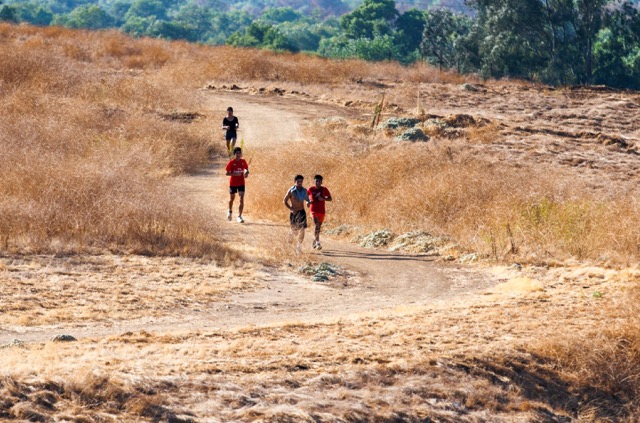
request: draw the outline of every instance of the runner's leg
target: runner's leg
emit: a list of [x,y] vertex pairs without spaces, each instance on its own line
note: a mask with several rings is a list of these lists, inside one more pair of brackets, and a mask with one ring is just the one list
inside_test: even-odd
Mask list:
[[240,191],[238,192],[239,198],[239,217],[241,217],[243,212],[244,204],[244,191]]
[[322,223],[318,217],[314,216],[313,218],[315,227],[314,230],[315,241],[319,243],[319,237],[321,229]]
[[235,197],[235,194],[230,194],[230,199],[228,205],[228,210],[231,211],[232,211],[234,201]]

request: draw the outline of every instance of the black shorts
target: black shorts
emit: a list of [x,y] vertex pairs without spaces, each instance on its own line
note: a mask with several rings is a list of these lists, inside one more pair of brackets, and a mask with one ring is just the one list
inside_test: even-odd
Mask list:
[[230,186],[229,188],[229,192],[230,194],[234,194],[238,192],[240,192],[244,193],[245,191],[245,185],[241,185],[243,186]]
[[227,142],[233,139],[237,139],[237,133],[235,132],[226,132],[225,138]]
[[291,212],[290,215],[290,222],[293,229],[300,229],[307,228],[307,216],[305,210],[303,209],[304,210],[299,210],[295,212]]

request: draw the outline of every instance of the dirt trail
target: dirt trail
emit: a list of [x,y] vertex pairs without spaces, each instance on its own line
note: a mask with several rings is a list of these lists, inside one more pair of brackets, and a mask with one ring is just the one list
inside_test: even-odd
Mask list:
[[[323,251],[317,252],[310,249],[312,231],[308,230],[305,247],[311,261],[326,262],[340,266],[350,274],[345,283],[310,282],[308,277],[295,274],[274,276],[264,289],[231,297],[231,304],[245,313],[253,307],[251,318],[240,318],[230,311],[223,320],[250,323],[261,323],[291,320],[303,321],[333,319],[356,314],[447,300],[477,293],[481,289],[497,284],[493,277],[454,265],[448,266],[425,255],[413,255],[363,248],[350,242],[334,240],[323,234]],[[255,96],[239,93],[211,95],[211,108],[223,111],[228,103],[233,106],[240,120],[242,131],[240,135],[251,141],[251,148],[283,147],[289,142],[294,142],[301,137],[300,129],[305,120],[333,116],[344,116],[345,110],[294,99],[266,96]],[[248,177],[244,225],[234,221],[223,223],[225,242],[249,253],[272,248],[275,239],[284,239],[288,230],[287,213],[283,206],[283,223],[258,220],[251,212],[251,202],[256,194],[251,192],[251,179],[259,177],[255,172]],[[198,197],[215,216],[226,216],[228,178],[224,174],[221,161],[199,175],[183,178],[178,182]],[[237,202],[234,206],[234,218],[237,211]]]
[[[223,301],[191,305],[170,310],[159,316],[123,320],[70,322],[47,326],[6,326],[0,329],[0,346],[17,339],[23,342],[44,342],[59,334],[70,334],[77,338],[99,337],[141,330],[164,333],[197,330],[209,330],[278,323],[330,321],[428,304],[464,301],[466,296],[474,296],[483,289],[498,284],[496,277],[459,266],[435,262],[428,256],[403,254],[363,248],[351,243],[323,237],[323,251],[317,252],[310,249],[311,237],[309,233],[304,246],[310,262],[329,262],[343,269],[342,275],[328,282],[313,282],[296,269],[296,265],[284,263],[280,268],[268,268],[257,276],[257,289],[228,296]],[[345,111],[331,106],[269,96],[255,96],[239,93],[217,93],[211,95],[209,109],[222,115],[227,106],[232,105],[239,115],[242,131],[240,136],[251,141],[251,148],[282,148],[300,138],[304,120],[340,115],[344,116]],[[252,257],[259,257],[285,239],[288,231],[287,214],[284,206],[282,223],[259,220],[251,211],[251,203],[259,195],[251,190],[251,179],[261,177],[254,172],[247,181],[246,223],[226,222],[228,178],[223,169],[225,158],[194,175],[176,178],[175,183],[188,192],[210,212],[213,219],[219,221],[225,243],[239,250],[251,261]],[[220,130],[220,144],[224,141]]]

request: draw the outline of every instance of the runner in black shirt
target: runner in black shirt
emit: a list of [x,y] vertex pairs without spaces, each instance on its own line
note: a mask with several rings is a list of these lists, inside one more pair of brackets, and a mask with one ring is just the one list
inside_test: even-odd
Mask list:
[[233,115],[233,108],[228,106],[227,111],[227,116],[223,120],[222,129],[226,131],[225,137],[227,150],[231,155],[231,152],[235,146],[237,138],[237,130],[239,127],[239,122],[237,117]]

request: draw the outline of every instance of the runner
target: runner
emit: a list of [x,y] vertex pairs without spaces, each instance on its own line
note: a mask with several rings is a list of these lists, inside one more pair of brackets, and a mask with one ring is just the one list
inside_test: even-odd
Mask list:
[[322,186],[323,178],[321,175],[315,175],[314,180],[314,185],[308,189],[308,194],[310,202],[310,212],[314,222],[315,228],[314,232],[315,238],[313,242],[312,249],[322,250],[319,238],[321,227],[325,217],[325,201],[332,201],[331,195],[328,189]]
[[287,192],[283,200],[284,205],[290,210],[290,222],[291,228],[289,234],[289,242],[293,242],[295,236],[297,235],[298,239],[295,249],[298,254],[302,251],[302,243],[304,239],[304,233],[307,226],[307,218],[305,208],[305,203],[309,204],[309,201],[307,197],[307,190],[302,186],[304,178],[301,174],[294,177],[295,184]]
[[223,130],[226,130],[225,137],[226,142],[227,152],[231,152],[235,146],[237,138],[237,130],[239,127],[239,122],[237,117],[233,115],[233,108],[228,106],[227,111],[227,117],[223,118],[222,127]]
[[232,219],[232,212],[235,195],[237,192],[239,196],[239,213],[237,219],[237,223],[245,223],[242,216],[244,205],[245,181],[249,174],[248,164],[242,157],[242,149],[239,147],[235,147],[233,151],[234,157],[226,166],[226,175],[230,177],[230,186],[229,190],[230,196],[227,218],[230,222]]

